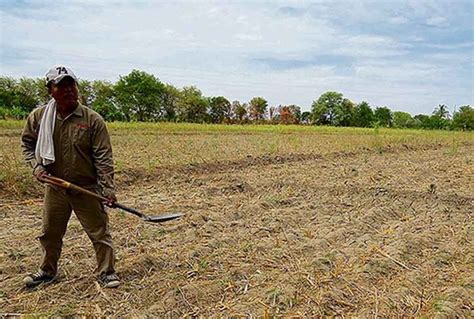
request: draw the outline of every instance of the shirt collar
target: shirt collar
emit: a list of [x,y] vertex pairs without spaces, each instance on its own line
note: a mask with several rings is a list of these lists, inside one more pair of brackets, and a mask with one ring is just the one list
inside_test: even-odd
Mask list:
[[73,114],[77,116],[82,117],[83,113],[82,110],[82,106],[79,102],[77,106],[75,109],[72,113]]
[[73,115],[75,116],[82,117],[83,115],[83,109],[82,111],[83,106],[79,103],[78,104],[75,109],[74,109],[72,113],[69,114],[66,118],[62,119],[60,116],[59,112],[57,112],[56,117],[57,119],[61,120],[65,120],[69,118]]

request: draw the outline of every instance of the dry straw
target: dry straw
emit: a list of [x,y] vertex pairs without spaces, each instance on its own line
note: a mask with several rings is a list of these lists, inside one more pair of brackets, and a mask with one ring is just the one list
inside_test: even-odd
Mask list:
[[[164,163],[155,170],[138,167],[134,170],[122,169],[118,177],[120,188],[118,195],[122,202],[151,214],[158,214],[177,210],[187,212],[187,218],[159,226],[142,223],[132,216],[111,212],[112,233],[117,252],[117,265],[123,284],[116,290],[104,290],[94,280],[95,259],[91,245],[76,219],[72,219],[66,235],[58,283],[30,291],[24,290],[21,277],[38,266],[40,251],[35,238],[41,230],[41,199],[35,196],[17,196],[2,188],[0,230],[0,308],[3,313],[18,314],[150,317],[317,317],[330,316],[353,317],[468,317],[472,315],[473,263],[472,239],[473,219],[472,174],[466,174],[473,166],[473,141],[459,144],[457,152],[451,152],[449,144],[392,144],[384,147],[381,153],[374,147],[333,152],[313,150],[297,153],[281,151],[276,154],[252,154],[211,160],[211,155],[198,163]],[[301,139],[316,137],[303,135]]]

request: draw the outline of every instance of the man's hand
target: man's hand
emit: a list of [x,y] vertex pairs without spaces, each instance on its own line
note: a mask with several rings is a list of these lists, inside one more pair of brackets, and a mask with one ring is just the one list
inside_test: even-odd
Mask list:
[[104,196],[106,199],[107,200],[103,202],[103,204],[109,207],[113,207],[116,202],[117,202],[117,198],[116,198],[115,194],[111,193]]
[[39,181],[43,183],[45,182],[44,179],[44,177],[51,175],[46,171],[45,167],[41,165],[37,165],[33,172],[33,174],[36,178]]

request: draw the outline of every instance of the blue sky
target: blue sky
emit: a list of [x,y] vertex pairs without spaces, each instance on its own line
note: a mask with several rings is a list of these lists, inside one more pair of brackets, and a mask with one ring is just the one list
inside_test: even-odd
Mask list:
[[354,102],[368,101],[372,106],[387,106],[394,110],[429,114],[439,104],[447,104],[451,110],[462,105],[474,103],[474,1],[447,1],[351,1],[347,0],[287,1],[90,1],[83,0],[53,1],[17,1],[0,0],[1,76],[40,77],[54,64],[66,64],[81,78],[115,80],[135,68],[154,74],[162,81],[180,87],[194,84],[207,96],[223,95],[232,100],[247,101],[256,96],[264,96],[270,105],[296,104],[309,111],[312,101],[328,90],[339,91]]

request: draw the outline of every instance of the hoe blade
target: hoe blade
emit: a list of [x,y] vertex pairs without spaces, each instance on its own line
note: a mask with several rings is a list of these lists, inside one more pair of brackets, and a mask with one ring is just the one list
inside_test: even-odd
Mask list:
[[170,214],[155,216],[147,216],[143,219],[147,222],[158,223],[160,223],[176,219],[183,216],[185,214],[179,213],[174,213]]

